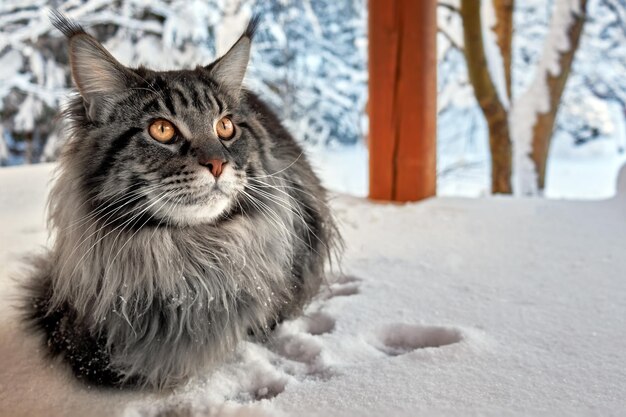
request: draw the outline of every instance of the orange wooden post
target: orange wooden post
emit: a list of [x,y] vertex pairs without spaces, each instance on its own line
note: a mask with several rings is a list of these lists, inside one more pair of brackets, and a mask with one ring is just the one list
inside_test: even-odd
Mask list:
[[436,0],[369,0],[369,109],[370,127],[369,138],[370,198],[379,200],[414,201],[436,195],[436,74],[437,69],[436,52]]

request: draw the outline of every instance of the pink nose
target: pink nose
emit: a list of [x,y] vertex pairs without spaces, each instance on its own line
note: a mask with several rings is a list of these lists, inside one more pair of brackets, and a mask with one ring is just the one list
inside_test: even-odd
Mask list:
[[226,162],[218,159],[208,159],[205,161],[200,161],[200,163],[208,168],[211,172],[215,178],[218,178],[221,174],[223,170],[223,166],[227,163]]

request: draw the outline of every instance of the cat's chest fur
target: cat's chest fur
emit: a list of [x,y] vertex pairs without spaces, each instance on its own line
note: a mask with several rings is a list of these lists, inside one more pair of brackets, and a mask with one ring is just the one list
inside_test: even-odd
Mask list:
[[[85,376],[96,383],[116,384],[128,376],[143,374],[146,381],[167,381],[168,385],[175,384],[208,364],[219,362],[236,348],[237,342],[250,333],[261,335],[266,334],[299,289],[292,268],[294,242],[291,234],[269,217],[258,214],[251,217],[238,216],[218,226],[197,226],[185,228],[160,228],[116,233],[95,223],[90,236],[81,240],[77,230],[58,235],[52,253],[54,262],[43,269],[53,271],[49,277],[50,299],[38,301],[53,321],[56,312],[63,321],[49,323],[48,338],[63,340],[71,360],[79,358],[73,367],[81,367],[84,361],[101,362],[101,366]],[[290,214],[275,206],[274,211],[283,223],[294,221]],[[97,361],[91,356],[83,358],[84,346],[101,353]],[[109,368],[124,369],[124,373],[109,375]]]
[[[121,314],[131,321],[141,319],[141,308],[153,302],[162,303],[168,307],[184,308],[191,311],[209,306],[227,311],[232,310],[230,314],[245,314],[245,308],[261,302],[268,306],[278,303],[288,290],[293,252],[292,236],[282,231],[280,226],[268,217],[257,214],[252,217],[238,216],[217,226],[204,225],[181,228],[162,227],[119,231],[94,225],[95,233],[82,241],[71,235],[59,237],[55,249],[58,261],[53,281],[55,302],[71,301],[73,307],[94,320],[94,324],[112,314]],[[273,211],[282,216],[281,225],[293,221],[289,213],[281,213],[279,207]]]

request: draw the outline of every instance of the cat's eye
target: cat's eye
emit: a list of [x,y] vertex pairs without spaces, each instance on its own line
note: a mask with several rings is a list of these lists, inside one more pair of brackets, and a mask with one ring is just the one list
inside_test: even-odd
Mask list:
[[217,122],[216,127],[216,132],[219,137],[224,140],[231,139],[234,135],[235,130],[234,125],[232,121],[229,117],[223,117]]
[[162,119],[157,119],[151,123],[149,129],[149,133],[151,137],[159,142],[163,143],[167,143],[171,141],[174,137],[176,132],[174,125],[170,122],[166,120]]

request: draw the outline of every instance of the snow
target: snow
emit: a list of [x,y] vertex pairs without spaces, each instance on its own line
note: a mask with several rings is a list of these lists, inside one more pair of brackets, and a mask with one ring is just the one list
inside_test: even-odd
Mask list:
[[329,149],[324,146],[308,146],[305,144],[306,153],[316,174],[319,176],[325,186],[333,191],[360,197],[367,197],[369,183],[368,179],[369,171],[368,162],[369,158],[368,154],[368,150],[365,144],[360,142],[352,146],[345,146],[339,145]]
[[216,37],[215,41],[216,45],[216,55],[220,56],[226,53],[234,44],[244,31],[252,16],[252,12],[247,8],[243,11],[239,12],[236,8],[236,2],[226,2],[226,7],[230,6],[230,9],[225,10],[223,18],[218,22],[219,26],[216,31]]
[[559,63],[560,55],[570,49],[568,36],[569,28],[574,22],[574,16],[580,13],[580,0],[555,0],[554,9],[550,24],[550,29],[544,44],[542,55],[535,73],[534,79],[528,88],[518,99],[514,100],[509,117],[509,124],[513,143],[514,191],[517,195],[536,195],[539,191],[537,187],[537,173],[530,155],[532,148],[533,130],[539,114],[547,113],[550,109],[550,100],[547,82],[547,76],[558,76],[561,70]]
[[460,16],[456,11],[461,8],[459,2],[453,0],[449,2],[439,1],[439,6],[446,6],[437,8],[437,23],[438,31],[437,48],[438,62],[442,62],[445,57],[446,52],[451,48],[462,49],[464,44],[462,24]]
[[[571,155],[567,157],[555,157],[550,160],[547,169],[547,182],[544,196],[548,198],[563,199],[604,199],[613,197],[616,192],[617,179],[620,168],[626,164],[626,154],[615,153],[611,155],[590,155],[586,154],[580,155]],[[598,178],[605,178],[599,182]]]
[[503,198],[434,198],[418,204],[381,204],[339,194],[332,202],[348,248],[341,269],[301,318],[280,325],[272,344],[245,344],[231,362],[173,392],[154,394],[102,390],[86,387],[74,381],[63,364],[43,359],[44,348],[20,325],[14,305],[23,264],[19,257],[47,243],[43,212],[46,189],[54,164],[0,169],[0,416],[179,416],[384,415],[622,415],[626,405],[623,395],[626,329],[623,320],[626,314],[625,248],[626,168],[619,179],[619,195],[612,200],[585,202]]
[[[11,79],[19,70],[22,65],[22,61],[19,52],[12,50],[0,57],[0,93],[3,97],[9,91],[11,84],[10,85]],[[3,103],[0,100],[0,110]]]
[[209,41],[209,27],[214,25],[216,22],[215,16],[218,15],[206,3],[199,0],[185,2],[179,2],[178,9],[176,14],[171,14],[166,18],[163,29],[164,34],[163,43],[166,48],[173,48],[182,46],[186,40],[190,40],[197,43]]
[[43,109],[41,102],[35,100],[32,96],[28,96],[19,109],[14,121],[15,125],[15,130],[19,132],[29,132],[33,131],[34,127],[35,121],[39,116]]
[[508,110],[510,106],[509,98],[506,87],[506,82],[504,68],[504,64],[500,49],[497,43],[497,37],[494,31],[497,21],[493,1],[482,1],[480,4],[481,10],[482,34],[488,70],[499,100],[503,107]]

